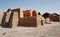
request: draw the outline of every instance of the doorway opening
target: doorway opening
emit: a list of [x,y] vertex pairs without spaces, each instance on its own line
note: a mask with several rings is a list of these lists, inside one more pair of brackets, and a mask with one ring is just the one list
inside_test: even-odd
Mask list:
[[41,25],[43,25],[43,20],[41,20]]

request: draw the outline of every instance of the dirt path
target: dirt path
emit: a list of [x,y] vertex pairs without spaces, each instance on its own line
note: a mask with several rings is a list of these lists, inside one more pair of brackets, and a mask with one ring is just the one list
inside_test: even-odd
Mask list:
[[50,24],[45,24],[44,26],[36,27],[23,27],[11,28],[1,28],[0,26],[0,37],[60,37],[60,22],[53,22]]

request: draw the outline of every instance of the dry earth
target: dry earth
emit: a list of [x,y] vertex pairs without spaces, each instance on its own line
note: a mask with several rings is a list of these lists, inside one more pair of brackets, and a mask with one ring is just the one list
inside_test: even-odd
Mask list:
[[4,28],[0,27],[0,37],[60,37],[60,22],[51,22],[51,24],[45,24],[44,26],[34,27],[22,27],[10,28]]

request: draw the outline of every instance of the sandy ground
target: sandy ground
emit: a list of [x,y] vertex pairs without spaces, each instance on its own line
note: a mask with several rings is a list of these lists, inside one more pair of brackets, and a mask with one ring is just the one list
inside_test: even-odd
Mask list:
[[0,37],[60,37],[60,22],[53,22],[50,24],[45,24],[44,26],[34,27],[22,27],[10,28],[4,28],[0,27]]

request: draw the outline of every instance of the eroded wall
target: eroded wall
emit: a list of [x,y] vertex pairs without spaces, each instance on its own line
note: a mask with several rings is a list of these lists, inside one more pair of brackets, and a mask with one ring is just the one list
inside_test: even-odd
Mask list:
[[0,13],[0,25],[2,20],[3,16],[3,13]]
[[[7,12],[4,12],[4,14],[2,18],[1,26],[3,26],[3,27],[16,27],[16,26],[24,26],[24,27],[37,27],[37,17],[36,16],[37,16],[37,13],[35,11],[32,12],[32,14],[30,10],[27,10],[23,12],[23,10],[21,10],[20,8],[15,9],[11,10],[9,9]],[[33,17],[33,16],[35,16]],[[9,10],[10,10],[10,11]],[[32,16],[31,16],[32,15]]]
[[36,17],[23,17],[25,18],[20,18],[20,22],[18,23],[21,23],[17,25],[19,26],[30,27],[37,27],[37,21]]

